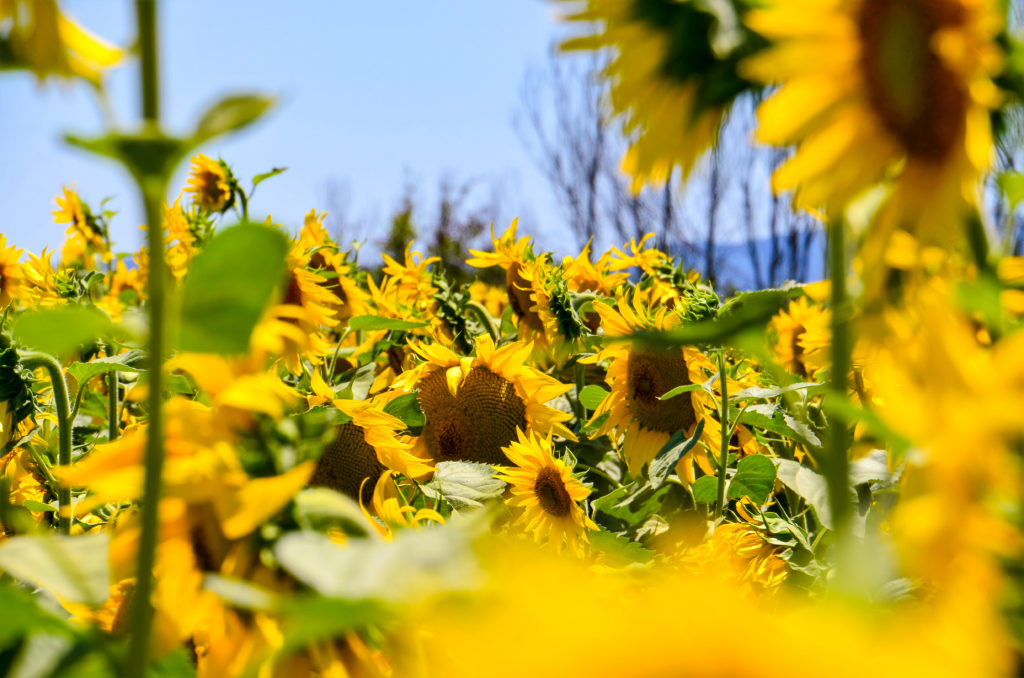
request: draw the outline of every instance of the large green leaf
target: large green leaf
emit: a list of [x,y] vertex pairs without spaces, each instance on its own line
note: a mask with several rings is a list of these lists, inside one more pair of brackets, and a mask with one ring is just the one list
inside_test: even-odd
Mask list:
[[25,346],[58,356],[64,355],[83,346],[90,346],[98,340],[108,337],[113,333],[114,326],[109,317],[94,307],[74,305],[29,311],[17,317],[14,322],[13,333],[18,342]]
[[682,457],[695,446],[703,432],[704,422],[702,418],[698,423],[692,436],[688,436],[685,431],[680,431],[673,435],[650,463],[648,469],[648,474],[651,487],[656,490],[663,484],[668,475]]
[[727,494],[729,499],[740,499],[747,496],[758,506],[763,505],[772,491],[776,475],[776,467],[768,457],[761,455],[752,455],[742,458],[737,465],[737,470],[729,483]]
[[428,498],[444,498],[457,510],[481,507],[486,500],[501,496],[507,483],[494,477],[494,472],[489,465],[481,463],[456,461],[457,462],[441,462],[436,465],[433,479],[421,487]]
[[425,424],[425,416],[419,403],[418,395],[415,393],[410,393],[395,398],[387,403],[384,408],[385,412],[394,416],[403,421],[404,424],[411,429],[421,427]]
[[251,333],[284,277],[288,239],[284,233],[271,227],[252,224],[241,224],[224,230],[211,239],[192,263],[184,284],[178,345],[181,350],[204,353],[241,354],[248,352]]
[[695,501],[706,504],[714,504],[717,500],[718,477],[706,475],[697,478],[691,488]]
[[590,410],[596,410],[601,404],[607,396],[609,392],[598,385],[590,384],[581,389],[578,395],[579,402],[585,407]]
[[146,353],[140,350],[132,350],[123,354],[95,359],[86,363],[74,363],[67,368],[67,372],[74,377],[79,385],[85,384],[93,377],[114,371],[121,372],[141,372],[145,367]]
[[0,569],[17,579],[35,584],[68,601],[98,605],[103,603],[108,597],[110,580],[108,564],[108,535],[104,533],[91,533],[83,536],[18,536],[9,538],[0,544]]
[[780,481],[804,500],[814,511],[820,523],[829,530],[833,528],[829,504],[827,482],[823,476],[795,461],[779,459],[775,461],[777,468],[777,476]]

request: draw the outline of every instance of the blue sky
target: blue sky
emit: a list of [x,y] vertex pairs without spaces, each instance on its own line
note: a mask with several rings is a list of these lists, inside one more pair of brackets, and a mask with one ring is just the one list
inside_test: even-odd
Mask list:
[[[478,197],[485,202],[495,187],[501,194],[498,229],[518,213],[523,216],[522,229],[537,236],[541,246],[555,248],[565,242],[562,219],[544,180],[523,149],[512,125],[526,68],[544,64],[552,41],[566,30],[554,21],[555,8],[539,0],[437,0],[433,2],[356,2],[349,0],[286,3],[263,0],[163,0],[160,4],[161,56],[164,124],[172,131],[186,131],[205,106],[231,90],[258,90],[281,96],[280,108],[251,129],[200,149],[208,155],[225,157],[243,180],[276,166],[288,166],[288,172],[261,185],[252,209],[256,214],[272,213],[276,222],[297,226],[307,210],[344,202],[348,219],[377,226],[397,207],[406,183],[418,185],[421,204],[430,207],[440,178],[448,176],[457,182],[474,179],[490,187]],[[34,251],[59,244],[64,232],[50,217],[62,184],[76,184],[81,195],[95,207],[103,197],[115,197],[114,237],[123,251],[141,244],[141,210],[130,184],[117,167],[63,145],[61,132],[98,133],[102,125],[93,97],[83,86],[39,85],[28,74],[0,74],[0,179],[1,230],[11,242]],[[62,6],[82,24],[116,43],[126,44],[134,37],[133,3],[123,0],[65,0]],[[120,123],[128,126],[138,118],[137,69],[132,61],[112,73],[108,89]],[[184,166],[172,181],[172,199],[184,182]],[[330,185],[344,185],[347,190],[330,199]],[[379,237],[367,232],[349,234]]]

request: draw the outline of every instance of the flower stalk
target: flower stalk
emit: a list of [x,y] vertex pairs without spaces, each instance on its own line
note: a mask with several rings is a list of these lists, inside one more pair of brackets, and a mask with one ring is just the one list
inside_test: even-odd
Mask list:
[[[21,351],[19,356],[23,365],[29,369],[42,368],[46,370],[52,385],[58,424],[58,465],[67,467],[72,461],[72,424],[67,384],[59,361],[49,354],[35,351]],[[73,518],[73,511],[70,487],[59,486],[58,491],[58,527],[61,534],[69,534]]]
[[726,370],[725,349],[718,352],[719,379],[721,390],[721,438],[718,481],[717,492],[718,490],[715,514],[715,518],[721,518],[724,512],[726,496],[726,474],[728,463],[728,452],[731,433],[728,416],[728,391]]
[[[841,219],[833,219],[829,225],[829,268],[831,283],[831,364],[829,375],[828,397],[838,400],[846,399],[848,388],[848,374],[851,368],[852,342],[850,328],[850,312],[846,278],[845,225]],[[848,425],[841,416],[831,416],[828,425],[825,472],[829,495],[829,503],[835,531],[842,537],[848,522],[850,507],[848,484],[849,467],[848,450]]]

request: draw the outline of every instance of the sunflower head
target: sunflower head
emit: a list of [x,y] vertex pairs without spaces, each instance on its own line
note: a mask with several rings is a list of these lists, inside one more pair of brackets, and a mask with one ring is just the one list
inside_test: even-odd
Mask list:
[[229,167],[223,160],[215,161],[203,154],[198,154],[191,159],[191,166],[185,191],[193,194],[193,204],[210,213],[224,212],[233,207],[237,185]]
[[13,300],[19,298],[23,295],[24,281],[25,277],[19,262],[23,251],[13,246],[6,247],[6,237],[0,233],[0,308],[4,308]]
[[583,544],[587,542],[587,530],[598,528],[579,505],[592,491],[572,475],[572,469],[554,456],[550,438],[524,434],[522,430],[516,430],[516,439],[504,448],[504,453],[514,466],[503,468],[495,476],[509,483],[511,496],[507,502],[513,513],[513,524],[541,543],[546,543],[560,552],[567,546],[576,553],[582,553]]
[[777,360],[786,369],[799,377],[813,377],[816,373],[827,365],[828,356],[830,316],[829,312],[816,304],[812,305],[805,296],[790,302],[788,309],[779,312],[772,320],[772,329],[775,336],[774,352]]

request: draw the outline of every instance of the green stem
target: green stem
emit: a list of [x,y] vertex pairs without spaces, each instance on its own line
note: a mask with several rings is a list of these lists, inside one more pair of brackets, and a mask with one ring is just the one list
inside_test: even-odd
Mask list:
[[485,328],[496,345],[499,340],[499,332],[490,314],[479,302],[473,301],[468,301],[465,305],[466,310],[471,311]]
[[108,429],[108,440],[112,441],[116,440],[119,434],[119,396],[118,392],[119,384],[118,374],[116,370],[112,370],[108,375],[108,410],[109,414]]
[[[831,365],[829,373],[829,397],[839,400],[847,398],[852,349],[850,331],[850,312],[846,286],[845,226],[842,220],[836,219],[829,224],[829,266],[831,282]],[[835,416],[830,418],[824,469],[829,492],[829,502],[835,531],[842,535],[847,525],[850,509],[848,486],[849,465],[848,452],[848,427],[841,417]]]
[[585,386],[585,366],[577,361],[574,367],[574,371],[576,394],[576,399],[575,404],[577,408],[577,416],[580,429],[586,424],[586,409],[580,399],[580,395]]
[[[162,207],[165,177],[159,176],[136,176],[144,204],[147,228],[147,243],[150,265],[148,281],[149,339],[150,359],[148,403],[149,414],[145,455],[145,475],[141,514],[141,533],[139,541],[136,587],[131,600],[132,632],[128,651],[125,675],[131,678],[143,678],[146,674],[153,617],[151,599],[159,526],[159,508],[162,469],[164,460],[163,385],[162,365],[165,352],[165,281],[167,270],[164,254],[162,219]],[[141,71],[143,117],[147,126],[159,129],[159,93],[156,20],[156,0],[136,0],[136,12]]]
[[721,440],[718,485],[718,497],[714,516],[719,519],[724,513],[726,494],[726,474],[728,462],[728,455],[729,443],[731,435],[728,414],[729,405],[725,353],[724,349],[718,353],[719,373],[719,379],[721,390]]
[[[52,385],[58,422],[58,438],[59,442],[58,465],[69,466],[72,461],[72,421],[70,415],[70,405],[67,386],[60,363],[50,354],[32,351],[18,352],[23,365],[29,369],[44,368],[48,373]],[[61,533],[69,535],[72,522],[71,488],[60,486],[58,490],[58,525]]]

